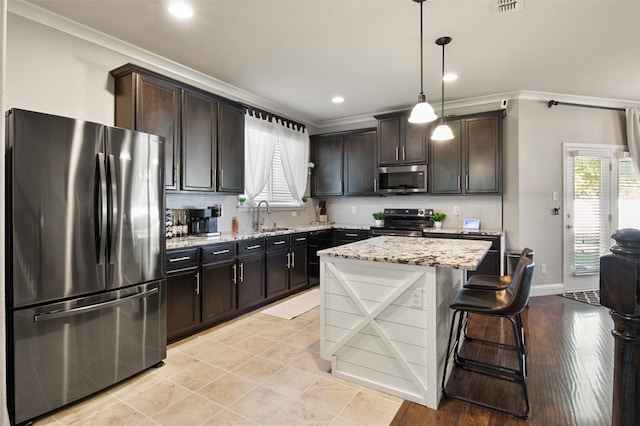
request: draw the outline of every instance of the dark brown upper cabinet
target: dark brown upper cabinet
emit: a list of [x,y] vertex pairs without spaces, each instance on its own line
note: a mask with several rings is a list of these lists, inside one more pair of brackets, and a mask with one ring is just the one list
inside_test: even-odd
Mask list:
[[311,192],[313,197],[348,195],[346,196],[365,195],[374,195],[376,190],[376,129],[364,129],[362,130],[314,136],[311,140],[311,161],[316,165],[312,171],[311,184]]
[[504,112],[502,110],[448,119],[447,123],[453,131],[455,138],[449,141],[430,141],[430,162],[429,167],[430,173],[429,186],[431,194],[489,194],[502,192],[502,119]]
[[110,72],[115,80],[115,113],[117,126],[153,133],[165,137],[165,181],[167,190],[175,190],[210,192],[241,193],[244,189],[244,107],[228,100],[131,64],[127,64]]
[[427,132],[428,124],[413,124],[408,122],[410,112],[404,112],[374,116],[377,120],[377,132],[378,138],[377,142],[378,160],[378,165],[382,166],[408,164],[425,164],[429,162]]

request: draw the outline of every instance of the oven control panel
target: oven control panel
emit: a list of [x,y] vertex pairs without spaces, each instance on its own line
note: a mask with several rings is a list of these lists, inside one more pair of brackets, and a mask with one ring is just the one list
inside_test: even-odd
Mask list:
[[384,209],[384,217],[387,218],[395,217],[400,218],[425,218],[429,219],[433,213],[433,209],[426,209],[422,208],[418,209],[400,209],[395,208],[391,209]]

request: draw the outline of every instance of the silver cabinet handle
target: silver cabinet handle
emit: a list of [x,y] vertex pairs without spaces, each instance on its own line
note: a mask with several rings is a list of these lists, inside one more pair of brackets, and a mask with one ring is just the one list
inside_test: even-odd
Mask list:
[[182,261],[189,260],[190,258],[190,256],[185,256],[181,257],[168,259],[170,263]]
[[350,233],[345,233],[344,235],[347,237],[358,237],[358,234]]
[[244,264],[242,263],[240,263],[240,283],[243,283],[243,278]]
[[291,252],[291,268],[295,268],[295,252]]
[[290,257],[291,253],[287,253],[287,268],[290,269],[291,267]]
[[231,251],[228,249],[224,249],[226,250],[213,251],[212,254],[214,255],[218,255],[228,253]]
[[232,281],[234,285],[237,284],[237,265],[234,263],[232,266]]
[[256,249],[261,247],[262,246],[258,244],[256,245],[249,246],[245,249],[250,250]]
[[399,148],[400,147],[396,146],[395,156],[395,160],[398,161],[399,159]]
[[457,189],[460,190],[461,188],[461,180],[460,175],[458,175],[457,180]]
[[220,185],[218,185],[222,188],[224,186],[223,173],[223,169],[220,169]]
[[195,274],[196,280],[196,294],[199,295],[200,293],[200,274],[198,273]]
[[465,179],[466,180],[466,184],[465,189],[468,190],[469,188],[469,176],[467,173]]
[[300,238],[296,238],[296,241],[306,241],[306,237],[298,237]]
[[373,192],[377,192],[377,179],[374,178],[373,181]]
[[402,149],[402,159],[403,161],[406,160],[406,155],[405,146],[403,146]]
[[274,245],[278,245],[285,244],[286,242],[286,240],[282,240],[280,241],[276,241],[272,244]]

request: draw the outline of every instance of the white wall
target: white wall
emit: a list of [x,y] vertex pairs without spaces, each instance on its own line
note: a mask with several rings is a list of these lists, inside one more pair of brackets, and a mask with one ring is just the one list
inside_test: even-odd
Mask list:
[[[563,198],[563,143],[606,144],[625,145],[624,113],[610,110],[583,108],[562,105],[548,108],[546,102],[521,100],[518,106],[518,141],[517,148],[510,145],[505,156],[509,162],[517,161],[517,169],[508,164],[504,179],[508,189],[505,193],[505,226],[510,247],[532,247],[536,252],[536,265],[547,264],[547,273],[542,275],[540,267],[536,268],[534,279],[534,292],[557,293],[558,289],[562,290],[563,274],[563,215],[567,213],[561,209],[561,215],[551,215],[552,207],[561,207]],[[552,194],[555,190],[559,193],[558,201],[552,201]]]

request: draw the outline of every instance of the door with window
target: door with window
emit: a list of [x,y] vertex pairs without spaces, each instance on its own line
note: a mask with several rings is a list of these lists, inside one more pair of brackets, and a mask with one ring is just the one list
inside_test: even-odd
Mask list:
[[640,182],[633,169],[631,161],[623,146],[565,144],[564,151],[565,162],[564,209],[564,279],[565,291],[593,290],[599,288],[599,257],[609,253],[610,246],[615,242],[609,237],[616,229],[628,227],[640,228],[640,217],[637,213],[640,208]]

